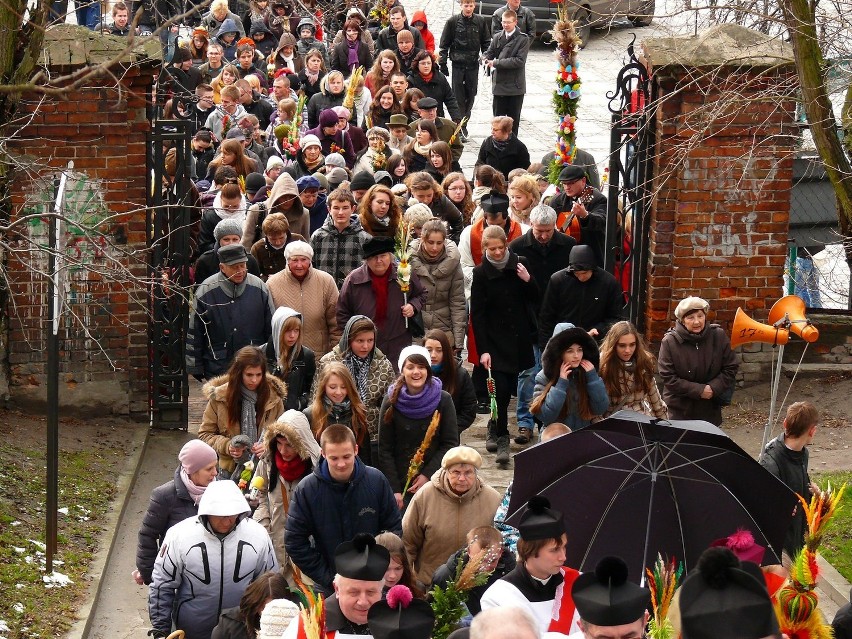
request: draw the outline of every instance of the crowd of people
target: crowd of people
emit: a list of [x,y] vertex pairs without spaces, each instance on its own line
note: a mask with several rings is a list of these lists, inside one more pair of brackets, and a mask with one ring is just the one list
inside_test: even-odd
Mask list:
[[[252,0],[242,7],[215,0],[203,13],[185,12],[191,35],[167,28],[162,33],[166,62],[158,84],[170,95],[163,116],[191,121],[193,307],[187,337],[186,368],[202,384],[207,404],[196,439],[183,446],[173,480],[156,489],[140,529],[135,581],[148,585],[152,636],[165,637],[176,626],[190,639],[306,636],[293,587],[304,583],[327,595],[327,633],[428,639],[435,615],[424,600],[431,586],[445,586],[473,557],[488,569],[488,580],[469,592],[466,620],[471,637],[643,637],[650,594],[615,556],[585,575],[563,565],[570,524],[542,498],[531,499],[517,529],[504,523],[509,501],[479,476],[486,458],[460,440],[479,414],[489,414],[485,448],[499,467],[511,464],[510,437],[521,447],[570,434],[626,408],[661,419],[701,419],[719,425],[734,388],[738,362],[725,331],[709,321],[709,302],[691,295],[678,302],[656,359],[635,326],[623,319],[624,281],[603,269],[607,206],[593,158],[582,152],[549,184],[550,157],[535,163],[517,134],[526,86],[525,62],[537,25],[532,11],[513,0],[488,17],[479,14],[475,0],[460,0],[459,9],[435,35],[423,10],[408,15],[398,2],[382,3],[387,15],[353,4],[332,34],[308,2]],[[761,575],[726,549],[715,549],[683,586],[677,623],[685,639],[707,636],[775,637],[778,631]],[[806,445],[813,439],[817,413],[801,406],[789,418],[789,434],[772,443],[766,466],[802,495],[808,492]],[[106,25],[81,14],[82,23],[117,36],[154,31],[181,7],[115,2]],[[494,117],[470,177],[459,170],[481,72],[491,77]],[[802,522],[798,519],[788,541],[791,555],[801,543]],[[724,606],[707,602],[708,591],[730,588]],[[178,149],[166,149],[165,176],[174,176]],[[517,431],[510,434],[510,401],[515,396]]]

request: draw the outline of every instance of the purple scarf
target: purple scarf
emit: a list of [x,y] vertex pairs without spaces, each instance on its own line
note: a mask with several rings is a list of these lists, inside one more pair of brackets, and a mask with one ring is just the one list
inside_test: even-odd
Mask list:
[[[440,379],[433,375],[431,383],[424,388],[419,394],[411,395],[408,393],[407,386],[403,383],[401,388],[394,408],[410,419],[423,419],[431,416],[437,408],[441,399],[442,383]],[[389,398],[393,392],[393,384],[388,390]]]
[[347,65],[350,70],[358,66],[359,61],[358,58],[358,46],[361,40],[350,41],[347,39],[348,50],[348,54]]

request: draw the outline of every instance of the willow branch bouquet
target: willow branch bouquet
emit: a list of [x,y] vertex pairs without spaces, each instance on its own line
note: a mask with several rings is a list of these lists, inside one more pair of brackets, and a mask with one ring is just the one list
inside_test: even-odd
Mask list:
[[440,424],[440,412],[436,410],[426,431],[424,438],[411,460],[408,468],[406,482],[403,491],[403,495],[407,492],[412,482],[419,473],[424,463],[426,453],[430,447]]

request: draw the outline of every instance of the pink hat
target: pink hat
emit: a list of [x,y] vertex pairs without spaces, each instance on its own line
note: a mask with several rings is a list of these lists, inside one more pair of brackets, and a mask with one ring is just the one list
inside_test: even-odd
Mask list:
[[709,545],[712,547],[725,547],[732,551],[737,558],[741,561],[749,561],[761,566],[765,552],[765,547],[757,544],[751,532],[747,530],[741,529],[728,537],[715,540]]
[[194,439],[186,443],[182,448],[178,457],[183,469],[190,475],[218,461],[218,455],[214,449],[204,442],[198,439]]
[[332,109],[335,112],[339,119],[344,119],[348,121],[351,117],[351,113],[350,110],[343,106],[332,107]]

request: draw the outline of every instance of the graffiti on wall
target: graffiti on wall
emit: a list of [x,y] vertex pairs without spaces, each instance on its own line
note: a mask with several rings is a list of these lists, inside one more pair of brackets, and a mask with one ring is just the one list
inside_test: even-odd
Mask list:
[[757,246],[773,244],[772,238],[765,237],[766,234],[758,234],[756,230],[756,224],[758,216],[756,212],[750,212],[741,218],[741,224],[711,224],[702,226],[691,232],[691,240],[694,247],[696,256],[703,256],[709,259],[722,259],[739,256],[749,257],[755,254],[755,250]]

